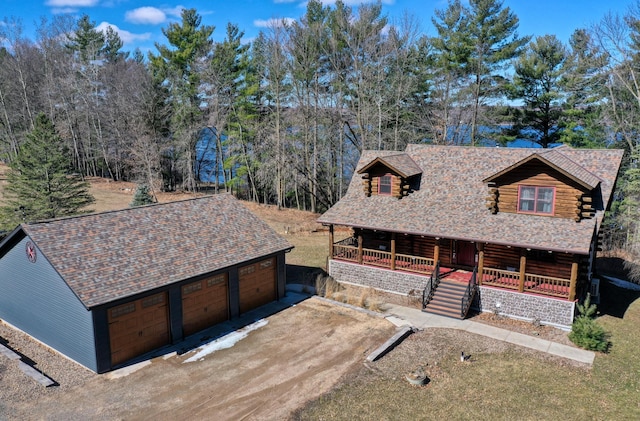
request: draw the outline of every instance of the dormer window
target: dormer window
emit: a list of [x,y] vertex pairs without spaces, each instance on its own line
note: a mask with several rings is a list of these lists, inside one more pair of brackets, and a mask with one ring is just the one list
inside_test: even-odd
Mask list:
[[387,175],[380,176],[378,192],[379,195],[391,195],[392,187],[392,176],[389,174],[385,174]]
[[518,212],[523,213],[527,213],[547,215],[553,215],[554,211],[555,197],[555,187],[525,186],[519,186],[518,197]]

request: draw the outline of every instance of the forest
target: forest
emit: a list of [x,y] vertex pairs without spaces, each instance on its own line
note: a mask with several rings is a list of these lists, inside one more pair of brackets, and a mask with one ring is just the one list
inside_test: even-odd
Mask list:
[[546,148],[563,142],[574,147],[618,147],[628,151],[609,222],[608,248],[620,248],[640,257],[639,217],[640,171],[637,167],[640,144],[640,3],[636,0],[624,15],[608,14],[592,27],[576,29],[566,44],[552,34],[533,37],[518,33],[519,18],[499,0],[450,0],[433,14],[434,36],[424,35],[416,19],[408,13],[401,19],[392,21],[383,14],[381,2],[352,8],[338,0],[333,6],[311,0],[300,20],[275,23],[248,43],[240,27],[228,22],[223,42],[213,42],[214,27],[205,25],[196,9],[183,9],[181,19],[162,28],[166,41],[151,52],[123,51],[123,42],[114,30],[99,31],[89,16],[58,15],[40,20],[34,39],[27,38],[21,20],[6,16],[0,26],[0,161],[12,164],[43,114],[53,123],[69,173],[134,181],[154,191],[213,189],[230,191],[244,199],[321,213],[337,201],[345,191],[360,153],[364,149],[402,150],[409,142],[478,146],[507,146],[516,140],[527,140]]

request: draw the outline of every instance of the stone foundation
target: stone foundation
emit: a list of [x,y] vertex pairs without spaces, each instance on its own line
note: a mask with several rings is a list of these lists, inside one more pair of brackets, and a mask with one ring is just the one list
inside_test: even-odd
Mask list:
[[329,275],[339,282],[343,282],[372,288],[388,292],[405,295],[416,295],[417,292],[422,293],[428,281],[428,277],[385,269],[334,260],[329,260]]
[[494,312],[507,317],[515,318],[530,321],[537,320],[543,324],[558,327],[566,330],[570,329],[573,322],[576,303],[562,299],[522,293],[490,287],[481,286],[479,289],[479,294],[474,301],[474,307],[479,310],[485,312]]
[[[562,299],[522,293],[490,287],[481,286],[473,304],[474,308],[483,312],[496,312],[503,316],[530,321],[537,320],[544,324],[570,330],[574,317],[575,303]],[[329,260],[329,273],[336,281],[358,285],[396,294],[408,296],[414,296],[421,294],[426,285],[429,278],[423,275],[415,275],[402,272],[334,260]]]

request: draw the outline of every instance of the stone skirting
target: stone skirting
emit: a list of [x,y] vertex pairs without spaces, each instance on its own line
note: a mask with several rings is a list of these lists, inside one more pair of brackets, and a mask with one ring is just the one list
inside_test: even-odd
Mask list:
[[555,326],[564,329],[570,329],[574,318],[575,306],[574,302],[561,299],[505,290],[493,287],[481,286],[479,289],[479,295],[474,302],[474,307],[483,312],[492,312],[509,317],[531,321],[536,320],[543,324]]
[[[543,324],[554,326],[565,329],[570,329],[574,319],[575,303],[567,300],[505,290],[493,287],[481,286],[472,307],[484,312],[496,312],[507,317],[530,321],[536,320]],[[403,295],[414,295],[423,291],[429,278],[425,276],[415,275],[402,272],[334,260],[329,260],[329,273],[336,281],[354,284]]]
[[354,284],[403,295],[415,295],[418,291],[421,295],[430,277],[417,275],[386,269],[335,260],[329,260],[329,275],[333,277],[336,281]]

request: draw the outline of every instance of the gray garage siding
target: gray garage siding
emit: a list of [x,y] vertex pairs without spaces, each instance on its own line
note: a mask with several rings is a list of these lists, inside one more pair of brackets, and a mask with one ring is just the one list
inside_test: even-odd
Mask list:
[[97,370],[93,324],[91,312],[87,310],[54,269],[38,248],[36,263],[31,263],[26,256],[26,243],[31,240],[26,236],[0,260],[0,318],[81,364],[95,371]]

